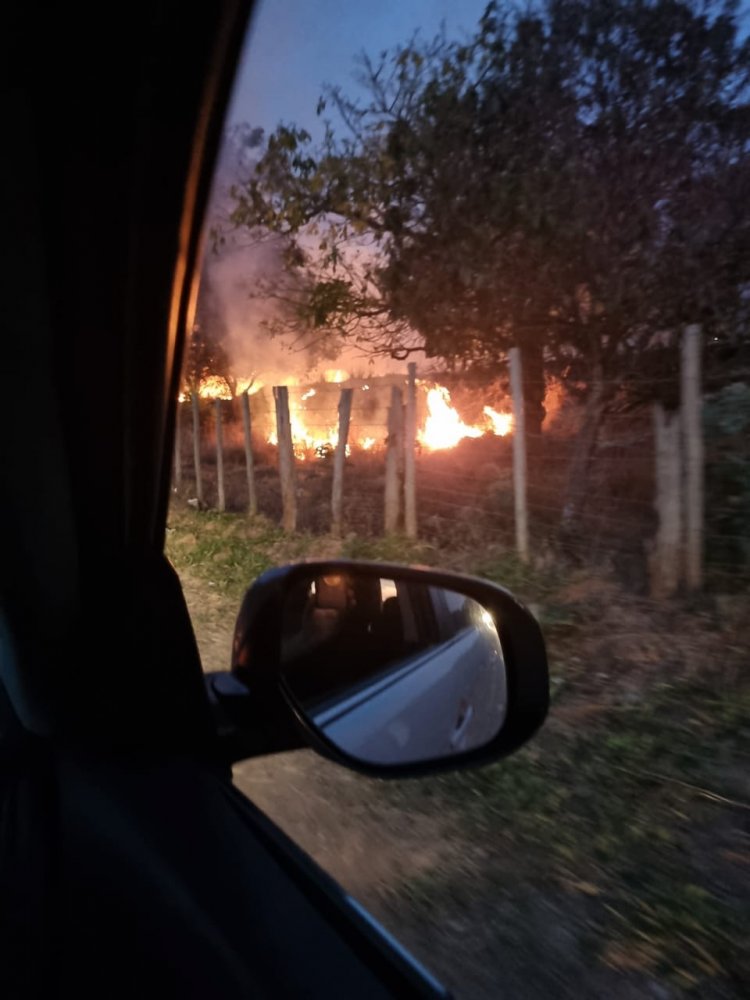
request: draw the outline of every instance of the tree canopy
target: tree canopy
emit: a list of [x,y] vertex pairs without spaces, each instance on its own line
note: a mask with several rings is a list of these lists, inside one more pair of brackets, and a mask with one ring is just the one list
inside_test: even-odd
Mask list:
[[540,427],[543,370],[563,376],[591,401],[593,420],[625,392],[641,392],[648,370],[655,375],[647,391],[669,393],[674,344],[684,322],[707,322],[719,336],[736,336],[750,281],[750,45],[740,37],[736,3],[707,0],[548,0],[520,11],[490,2],[472,40],[461,44],[440,38],[359,60],[359,82],[366,97],[354,100],[335,87],[323,96],[318,111],[333,108],[340,123],[316,150],[306,131],[289,125],[276,129],[250,181],[235,188],[232,225],[284,236],[288,271],[297,280],[295,320],[310,336],[331,335],[355,338],[372,351],[408,353],[416,348],[455,364],[498,372],[511,344],[520,346],[529,380],[526,396],[532,430]]

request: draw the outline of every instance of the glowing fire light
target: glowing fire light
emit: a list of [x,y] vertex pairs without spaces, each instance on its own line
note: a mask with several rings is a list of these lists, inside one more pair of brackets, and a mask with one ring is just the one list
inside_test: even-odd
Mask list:
[[464,423],[457,412],[450,404],[450,392],[444,387],[438,386],[429,390],[427,394],[428,415],[424,428],[417,436],[423,446],[431,450],[445,449],[454,447],[465,438],[477,438],[488,432],[504,436],[512,429],[512,415],[499,413],[488,406],[484,406],[484,413],[488,420],[488,427],[470,426]]
[[[239,378],[235,380],[235,392],[233,393],[229,383],[222,375],[211,375],[203,378],[199,383],[197,393],[200,398],[208,400],[231,400],[235,394],[238,398],[242,394],[254,395],[263,387],[263,383],[253,377]],[[188,385],[178,394],[178,402],[183,403],[191,397],[191,390]]]
[[220,399],[227,400],[232,398],[232,392],[226,380],[222,376],[214,375],[210,375],[201,380],[198,390],[198,395],[204,399]]
[[[422,447],[429,450],[453,449],[463,438],[478,438],[486,434],[505,436],[513,430],[513,417],[511,413],[500,412],[487,405],[483,407],[484,422],[473,426],[465,423],[451,404],[451,397],[447,388],[435,384],[427,390],[427,416],[423,429],[416,435]],[[290,417],[294,454],[301,461],[330,454],[337,446],[338,434],[336,426],[308,428],[305,402],[317,395],[317,389],[309,388],[290,407]],[[223,376],[213,375],[200,380],[198,395],[207,400],[230,400],[233,395],[230,385]],[[251,396],[263,389],[264,383],[252,377],[237,378],[234,382],[237,397],[246,392]],[[378,438],[363,435],[347,445],[346,454],[351,454],[352,447],[371,452],[378,446]],[[344,382],[349,377],[345,371],[332,369],[325,372],[326,382]],[[186,386],[178,396],[181,403],[190,398],[190,390]],[[275,431],[268,435],[267,442],[275,446],[279,443]],[[298,379],[291,377],[285,379],[286,385],[300,384]],[[359,387],[365,392],[371,388],[367,383]]]
[[260,391],[263,387],[263,382],[252,377],[247,377],[243,378],[238,378],[236,391],[237,396],[247,393],[250,396]]
[[484,406],[483,413],[491,420],[493,433],[499,436],[506,436],[512,430],[513,424],[513,415],[510,413],[500,413],[488,406]]
[[457,445],[459,441],[466,437],[476,438],[481,436],[483,432],[480,428],[471,427],[463,423],[457,412],[450,406],[450,393],[446,388],[438,386],[429,390],[427,395],[428,415],[424,429],[418,436],[421,443],[432,450],[451,448]]
[[[295,457],[302,461],[306,460],[310,455],[319,455],[324,452],[335,448],[338,442],[338,432],[337,428],[331,428],[321,433],[314,433],[305,426],[301,413],[290,406],[290,420],[293,448]],[[268,443],[274,446],[278,444],[278,438],[275,430],[267,438]]]

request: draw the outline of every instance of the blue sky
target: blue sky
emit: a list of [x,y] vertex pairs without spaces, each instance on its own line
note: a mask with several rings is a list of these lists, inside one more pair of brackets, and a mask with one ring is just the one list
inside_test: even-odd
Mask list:
[[322,126],[314,113],[324,83],[341,84],[349,93],[353,92],[352,76],[355,56],[363,50],[373,55],[408,41],[417,29],[426,40],[437,34],[444,20],[450,38],[473,34],[488,0],[260,0],[253,18],[228,117],[231,123],[246,122],[270,131],[281,121],[298,124],[319,136]]

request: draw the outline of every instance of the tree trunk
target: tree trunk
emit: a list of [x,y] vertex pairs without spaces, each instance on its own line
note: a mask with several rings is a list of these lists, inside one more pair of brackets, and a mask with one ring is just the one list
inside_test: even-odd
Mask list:
[[193,428],[193,453],[196,496],[198,502],[199,508],[203,506],[203,491],[201,467],[200,413],[200,404],[197,390],[194,386],[191,390],[191,405]]
[[332,490],[332,522],[331,533],[336,537],[340,537],[342,532],[343,514],[343,484],[344,470],[353,396],[353,388],[343,388],[341,392],[338,410],[339,419],[338,424],[338,439],[335,451]]
[[523,378],[521,354],[519,348],[515,347],[510,350],[510,372],[513,403],[514,430],[513,441],[513,479],[516,543],[517,554],[523,562],[527,562],[529,557],[527,495],[527,464],[525,424],[525,406],[523,394]]
[[396,533],[398,529],[400,518],[400,475],[399,470],[400,460],[403,444],[403,414],[402,391],[397,387],[393,386],[391,390],[391,403],[388,412],[388,433],[386,459],[385,480],[385,534],[390,535]]
[[667,412],[660,403],[654,403],[653,408],[655,450],[655,506],[659,521],[653,551],[649,560],[651,597],[664,598],[673,596],[677,591],[680,583],[681,569],[682,539],[681,481],[682,471],[679,412]]
[[599,434],[605,411],[604,386],[601,370],[592,379],[590,392],[585,407],[583,422],[575,442],[572,459],[569,467],[559,534],[559,539],[564,552],[575,557],[580,553],[582,544],[581,522],[588,488],[588,476],[592,460],[597,446]]
[[222,415],[222,400],[217,398],[214,403],[215,413],[216,454],[218,509],[221,513],[226,510],[225,491],[224,465],[223,444]]
[[704,491],[704,449],[702,415],[701,364],[702,356],[702,327],[696,323],[685,327],[682,344],[681,385],[681,407],[685,471],[685,580],[689,591],[698,591],[702,588],[703,574]]
[[174,449],[174,473],[173,484],[176,492],[180,491],[182,484],[182,460],[181,421],[181,405],[179,399],[176,405],[175,418]]
[[246,391],[241,395],[241,400],[243,420],[247,483],[248,483],[248,513],[252,516],[257,514],[258,508],[254,469],[254,460],[252,448],[252,426],[248,392]]
[[296,532],[297,518],[297,507],[295,465],[288,396],[288,387],[278,386],[273,389],[276,408],[277,434],[277,448],[282,501],[282,526],[287,533]]
[[527,450],[533,452],[538,450],[537,446],[540,441],[542,430],[542,424],[546,413],[544,405],[545,395],[544,351],[543,343],[525,343],[521,348],[521,364],[523,376],[522,384],[523,388],[525,423],[527,443]]
[[404,528],[406,536],[410,538],[417,538],[416,477],[415,461],[417,424],[416,411],[417,402],[416,391],[416,363],[410,361],[408,368],[407,396],[404,433]]

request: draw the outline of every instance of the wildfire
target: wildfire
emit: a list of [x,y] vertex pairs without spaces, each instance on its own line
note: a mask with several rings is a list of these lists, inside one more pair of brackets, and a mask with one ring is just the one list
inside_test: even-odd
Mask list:
[[[483,421],[477,425],[466,424],[452,405],[449,389],[435,384],[429,389],[421,383],[426,391],[427,416],[423,427],[417,433],[418,441],[424,449],[432,451],[452,448],[465,438],[479,438],[486,434],[505,436],[513,430],[512,413],[500,412],[487,405],[483,407]],[[290,417],[294,454],[300,461],[329,454],[337,447],[338,433],[336,425],[321,422],[315,425],[309,424],[310,418],[321,417],[319,409],[308,413],[306,403],[318,394],[315,388],[307,388],[296,401],[290,399]],[[229,400],[246,392],[251,396],[263,389],[264,383],[252,377],[238,378],[233,382],[235,393],[229,382],[223,376],[213,375],[200,380],[198,395],[207,400]],[[363,451],[374,451],[379,445],[379,438],[363,435],[352,439],[352,446]],[[339,383],[348,379],[347,373],[342,370],[333,369],[325,372],[326,382]],[[275,447],[279,441],[274,431],[268,434],[267,441]],[[179,396],[180,403],[191,396],[187,386]],[[285,380],[287,385],[300,384],[294,377]],[[362,392],[370,389],[368,383],[360,386]],[[347,444],[347,455],[351,448]]]
[[[243,394],[254,395],[263,387],[263,383],[252,377],[240,378],[235,381],[235,391],[233,392],[229,383],[223,376],[215,375],[205,376],[200,382],[197,393],[200,398],[210,400],[231,400],[234,396],[238,397]],[[178,395],[178,402],[183,403],[190,398],[191,390],[187,385]]]
[[500,413],[488,406],[484,406],[483,412],[491,421],[493,433],[499,436],[505,436],[512,430],[513,424],[513,415],[510,413]]
[[447,387],[437,386],[428,391],[427,396],[428,416],[423,430],[418,433],[418,438],[423,447],[433,450],[445,449],[454,447],[464,438],[478,438],[489,432],[501,436],[507,435],[512,428],[512,415],[497,412],[487,405],[482,409],[487,419],[486,426],[470,426],[464,423],[457,412],[451,405],[451,398]]
[[432,450],[454,447],[461,440],[466,437],[476,438],[482,435],[482,429],[466,426],[450,403],[450,393],[446,388],[438,386],[429,390],[427,395],[428,415],[424,429],[418,436],[421,443]]
[[[290,407],[290,419],[293,447],[295,457],[303,461],[311,455],[320,455],[336,447],[338,440],[338,430],[334,426],[320,433],[314,433],[305,425],[303,415],[293,407]],[[278,444],[278,438],[275,430],[267,437],[268,443],[274,446]]]
[[245,393],[250,396],[255,394],[263,388],[264,383],[254,377],[246,377],[244,378],[238,378],[236,384],[236,394],[239,396]]
[[198,395],[204,399],[219,399],[228,400],[232,398],[233,394],[227,381],[222,376],[212,375],[201,380],[198,390]]

